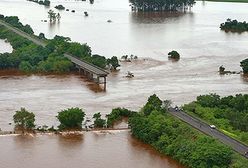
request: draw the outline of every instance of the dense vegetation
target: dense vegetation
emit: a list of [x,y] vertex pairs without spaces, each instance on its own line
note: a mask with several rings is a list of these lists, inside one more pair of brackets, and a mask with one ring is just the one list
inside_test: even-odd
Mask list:
[[78,108],[68,108],[70,109],[63,110],[60,112],[59,112],[57,117],[60,123],[59,128],[60,129],[81,129],[82,127],[82,123],[84,119],[85,115],[85,113],[82,109]]
[[49,46],[45,47],[39,46],[24,38],[8,30],[4,27],[0,25],[0,39],[7,39],[10,43],[12,46],[14,50],[12,53],[6,53],[0,54],[0,69],[5,69],[16,68],[22,71],[27,72],[53,72],[57,73],[68,72],[73,68],[73,64],[61,54],[58,53],[53,50],[50,49]]
[[247,74],[248,72],[248,58],[244,60],[243,59],[240,63],[241,68],[242,67],[244,75],[245,74]]
[[135,11],[182,11],[192,7],[195,3],[195,1],[193,0],[130,0],[130,1],[132,5],[132,9]]
[[26,1],[31,1],[37,3],[41,5],[48,6],[50,6],[50,1],[48,0],[28,0]]
[[20,111],[16,111],[15,115],[13,117],[14,123],[15,123],[17,128],[26,129],[33,129],[35,126],[34,121],[35,123],[35,117],[34,113],[30,112],[28,112],[25,108],[21,108],[21,110]]
[[[102,68],[106,68],[108,66],[111,68],[116,69],[119,65],[120,67],[117,57],[113,56],[113,57],[107,60],[104,56],[96,55],[98,54],[92,55],[91,52],[91,48],[86,44],[82,44],[74,42],[71,42],[70,38],[66,37],[59,36],[55,36],[54,39],[50,40],[45,39],[43,32],[37,38],[41,39],[46,41],[47,45],[46,47],[41,47],[26,39],[7,29],[3,26],[0,26],[0,39],[6,39],[12,46],[14,50],[12,53],[8,53],[0,54],[0,69],[4,69],[17,68],[22,71],[30,73],[39,72],[46,73],[50,72],[57,73],[63,73],[68,72],[74,69],[73,65],[68,59],[64,57],[63,53],[68,53],[90,63]],[[0,15],[0,19],[25,32],[33,36],[33,29],[28,25],[22,25],[19,21],[18,17],[13,16],[7,17]]]
[[203,119],[211,124],[215,125],[222,131],[228,135],[241,141],[248,144],[248,96],[246,93],[245,95],[239,94],[232,96],[221,97],[215,94],[211,94],[205,95],[198,96],[196,101],[188,104],[183,107],[189,113]]
[[248,31],[248,23],[244,22],[246,21],[242,22],[238,22],[237,20],[226,19],[228,20],[226,22],[221,24],[220,26],[221,30],[234,32],[241,32]]
[[[134,116],[129,119],[129,124],[131,128],[131,131],[134,136],[142,141],[151,145],[157,150],[163,154],[169,155],[179,161],[184,165],[190,167],[209,168],[218,167],[222,168],[233,167],[244,167],[248,162],[240,157],[239,155],[237,159],[232,159],[238,155],[233,155],[232,150],[214,139],[198,132],[186,124],[174,118],[162,108],[162,104],[159,109],[157,105],[161,104],[161,100],[158,99],[153,96],[148,99],[148,104],[151,104],[151,100],[156,104],[152,111],[148,115],[144,115],[142,112]],[[160,109],[162,110],[155,110]]]

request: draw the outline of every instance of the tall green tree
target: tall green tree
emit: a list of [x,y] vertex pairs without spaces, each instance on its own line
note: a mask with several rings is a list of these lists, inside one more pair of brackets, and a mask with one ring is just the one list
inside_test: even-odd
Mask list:
[[85,115],[85,113],[82,109],[78,108],[68,108],[70,109],[63,110],[60,112],[59,112],[57,117],[60,122],[59,128],[62,129],[81,129],[82,127],[82,123],[84,119]]
[[15,123],[17,127],[19,127],[23,129],[33,129],[35,126],[34,121],[35,123],[35,117],[34,113],[30,112],[28,112],[25,108],[21,108],[21,110],[20,111],[16,111],[16,112],[13,117],[14,123]]

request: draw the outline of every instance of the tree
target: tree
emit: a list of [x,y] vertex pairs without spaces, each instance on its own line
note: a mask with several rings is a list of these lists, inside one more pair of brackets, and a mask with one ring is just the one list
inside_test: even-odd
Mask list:
[[61,16],[58,12],[56,16],[56,17],[58,21],[59,22],[61,18]]
[[70,109],[63,110],[60,112],[59,112],[57,117],[60,122],[59,129],[72,129],[70,128],[77,129],[81,129],[82,127],[82,123],[84,119],[85,115],[85,113],[82,109],[78,108],[68,108]]
[[17,127],[19,127],[23,129],[33,129],[35,126],[34,121],[35,123],[35,117],[34,113],[30,112],[28,112],[25,108],[21,108],[21,110],[20,111],[16,111],[15,115],[13,116],[14,122],[15,123]]
[[52,21],[55,22],[56,20],[56,13],[52,10],[50,9],[48,12],[48,17],[51,23]]
[[46,6],[50,6],[50,1],[48,0],[44,0],[43,4]]
[[148,98],[148,102],[146,104],[143,108],[143,111],[145,115],[149,115],[152,111],[159,111],[161,110],[162,102],[157,96],[158,95],[154,94],[152,95]]
[[115,70],[118,69],[116,68],[120,66],[119,63],[118,58],[115,56],[111,57],[113,58],[107,60],[108,64],[112,66],[111,67]]
[[168,53],[168,57],[171,59],[178,60],[180,59],[180,54],[176,51],[172,50],[174,51],[172,51]]
[[95,118],[94,123],[94,127],[97,128],[103,128],[106,124],[106,120],[102,119],[101,116],[100,111],[99,113],[95,113],[93,116],[94,120]]
[[38,37],[40,39],[45,39],[45,34],[44,33],[40,33]]
[[33,70],[33,66],[27,61],[22,61],[19,66],[19,70],[20,70],[27,73],[28,72],[32,72]]
[[243,59],[240,63],[241,68],[242,66],[243,72],[244,73],[248,73],[248,58],[244,60]]

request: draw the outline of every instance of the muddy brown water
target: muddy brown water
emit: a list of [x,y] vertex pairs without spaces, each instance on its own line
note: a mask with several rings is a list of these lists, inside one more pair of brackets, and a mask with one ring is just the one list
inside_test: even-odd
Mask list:
[[[220,65],[231,71],[240,71],[239,62],[248,56],[248,33],[226,33],[219,30],[219,24],[223,22],[228,18],[248,21],[248,4],[236,3],[197,2],[192,11],[182,14],[167,13],[139,14],[130,12],[127,0],[96,0],[93,6],[88,2],[76,1],[52,0],[51,7],[62,3],[66,8],[77,10],[75,13],[64,11],[60,12],[62,17],[60,23],[51,24],[40,20],[47,19],[47,8],[25,0],[1,0],[0,5],[0,13],[6,15],[17,15],[23,23],[32,25],[36,34],[43,32],[50,38],[57,34],[71,37],[72,41],[87,42],[92,48],[93,52],[109,57],[115,55],[133,54],[138,56],[140,60],[129,63],[121,63],[120,71],[109,75],[107,81],[107,92],[102,92],[98,87],[77,74],[57,75],[24,75],[13,70],[0,72],[0,128],[4,130],[11,130],[14,126],[9,124],[15,111],[23,107],[35,113],[37,125],[57,125],[56,115],[58,111],[71,107],[79,107],[84,109],[89,118],[96,112],[100,112],[104,115],[108,113],[115,107],[125,107],[137,111],[146,101],[148,96],[155,93],[162,99],[171,99],[175,104],[180,105],[194,100],[197,95],[214,92],[221,95],[227,95],[248,92],[248,78],[241,75],[228,75],[220,76],[217,71]],[[86,163],[88,167],[166,167],[178,167],[177,163],[152,152],[125,133],[111,134],[97,136],[93,133],[87,133],[79,140],[70,139],[66,140],[58,136],[18,137],[9,136],[0,138],[1,151],[0,158],[2,165],[11,165],[8,167],[25,167],[38,167],[52,167],[74,165],[74,167]],[[167,59],[167,53],[172,50],[177,50],[181,55],[180,61],[172,62]],[[0,52],[11,51],[11,47],[0,40]],[[124,78],[128,70],[133,72],[135,77],[131,79]],[[89,17],[84,17],[83,11],[89,12]],[[135,141],[140,145],[132,145]],[[111,23],[106,22],[111,19]]]
[[88,132],[81,135],[66,136],[50,135],[24,136],[6,136],[0,137],[0,147],[1,151],[0,154],[1,168],[29,168],[33,167],[38,168],[42,168],[46,167],[53,168],[66,168],[70,167],[77,168],[102,168],[111,167],[126,168],[130,167],[143,168],[184,168],[180,164],[169,158],[161,155],[149,146],[144,144],[130,136],[129,132],[125,131],[111,131],[108,133],[92,132]]

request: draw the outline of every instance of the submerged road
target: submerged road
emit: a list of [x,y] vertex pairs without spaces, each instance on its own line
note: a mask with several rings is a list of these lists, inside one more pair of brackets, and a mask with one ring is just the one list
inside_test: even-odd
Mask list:
[[170,114],[174,116],[187,123],[195,128],[208,135],[213,137],[213,138],[217,139],[223,143],[229,146],[234,150],[247,158],[248,160],[248,156],[247,155],[245,156],[245,152],[248,152],[248,146],[228,136],[221,132],[216,129],[212,129],[209,125],[196,118],[193,117],[182,111],[177,111],[173,108],[170,108],[169,111]]

